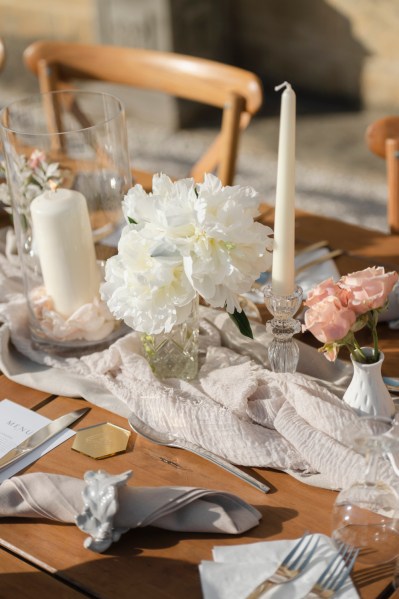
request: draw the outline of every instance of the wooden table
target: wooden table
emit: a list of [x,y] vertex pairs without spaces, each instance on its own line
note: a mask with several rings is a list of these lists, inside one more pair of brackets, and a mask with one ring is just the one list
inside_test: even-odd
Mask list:
[[[127,453],[98,462],[71,450],[72,440],[67,441],[29,467],[28,472],[42,471],[82,477],[85,471],[100,468],[116,474],[131,468],[135,474],[131,484],[139,486],[186,485],[220,489],[235,493],[259,509],[263,516],[261,523],[247,534],[238,536],[177,533],[155,529],[138,529],[128,532],[103,555],[97,555],[83,548],[84,534],[74,526],[36,520],[4,519],[0,525],[0,598],[28,597],[78,597],[162,599],[201,599],[198,565],[202,559],[210,559],[213,545],[226,545],[298,537],[306,530],[330,534],[330,516],[336,493],[308,486],[283,473],[266,469],[247,469],[271,486],[271,492],[265,495],[217,467],[187,452],[154,445],[132,434]],[[399,237],[389,237],[335,221],[299,213],[297,223],[297,241],[307,243],[320,239],[328,239],[332,248],[341,247],[347,252],[336,261],[342,273],[380,263],[399,270]],[[52,418],[87,404],[84,400],[50,396],[21,386],[0,376],[1,395]],[[393,563],[367,569],[359,565],[355,568],[354,579],[362,599],[374,599],[393,576]],[[386,374],[399,375],[399,332],[389,330],[385,324],[380,327],[381,345],[386,357],[384,368]],[[79,428],[106,421],[128,428],[125,418],[93,406],[91,410],[75,427]],[[265,220],[272,219],[271,209],[265,216]]]

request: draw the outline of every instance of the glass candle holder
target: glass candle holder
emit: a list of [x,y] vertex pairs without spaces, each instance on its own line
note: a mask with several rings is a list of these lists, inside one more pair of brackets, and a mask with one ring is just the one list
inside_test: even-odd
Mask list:
[[37,95],[14,102],[3,109],[0,115],[0,125],[7,171],[7,180],[11,201],[13,222],[28,308],[30,330],[33,344],[46,351],[60,353],[82,352],[107,345],[123,331],[120,323],[115,321],[99,294],[105,260],[115,253],[121,229],[124,223],[121,202],[131,183],[124,109],[120,101],[114,96],[102,93],[81,91],[61,91]]
[[298,311],[302,300],[302,288],[297,286],[292,294],[285,296],[275,294],[271,285],[265,285],[263,289],[266,307],[273,316],[271,320],[267,322],[266,329],[272,334],[273,339],[268,349],[268,353],[271,369],[276,372],[295,372],[296,370],[299,358],[299,349],[298,345],[292,337],[301,331],[301,325],[299,321],[293,318],[294,314]]

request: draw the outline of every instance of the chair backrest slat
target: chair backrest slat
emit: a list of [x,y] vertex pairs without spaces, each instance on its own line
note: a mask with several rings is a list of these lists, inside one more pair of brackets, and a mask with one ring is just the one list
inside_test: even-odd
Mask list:
[[143,49],[52,41],[37,41],[25,49],[24,58],[26,65],[39,78],[40,88],[42,92],[69,87],[73,79],[94,80],[162,92],[178,98],[195,101],[220,108],[223,112],[222,122],[220,132],[214,143],[196,163],[189,174],[200,180],[206,170],[216,170],[224,185],[232,184],[234,178],[239,136],[241,131],[247,126],[252,117],[259,109],[263,100],[262,86],[257,76],[249,71],[215,61],[173,53]]

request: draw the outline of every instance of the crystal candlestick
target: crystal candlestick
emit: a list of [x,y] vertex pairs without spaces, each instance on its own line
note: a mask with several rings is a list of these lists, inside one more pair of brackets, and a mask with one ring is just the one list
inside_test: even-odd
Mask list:
[[301,305],[302,297],[302,288],[297,286],[292,294],[286,296],[278,295],[274,293],[271,285],[266,285],[263,289],[266,307],[273,316],[271,320],[266,323],[266,330],[272,333],[273,339],[269,347],[268,352],[271,369],[276,372],[295,372],[296,370],[299,358],[299,348],[293,336],[301,331],[301,323],[293,317]]

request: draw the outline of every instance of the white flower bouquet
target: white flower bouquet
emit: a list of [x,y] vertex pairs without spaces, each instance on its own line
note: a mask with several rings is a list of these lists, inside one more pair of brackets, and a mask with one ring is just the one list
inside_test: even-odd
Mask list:
[[208,174],[200,184],[189,178],[173,182],[164,173],[153,176],[153,192],[147,194],[139,184],[130,189],[123,202],[123,210],[127,223],[122,232],[118,247],[118,254],[107,260],[105,271],[105,281],[101,289],[102,296],[115,317],[124,320],[126,324],[137,331],[152,334],[170,331],[174,325],[183,323],[189,314],[192,302],[198,294],[213,308],[225,308],[235,321],[243,334],[252,337],[250,324],[240,305],[239,295],[248,292],[260,273],[271,267],[272,229],[254,221],[258,213],[259,202],[256,191],[252,187],[232,186],[223,187],[217,176]]

